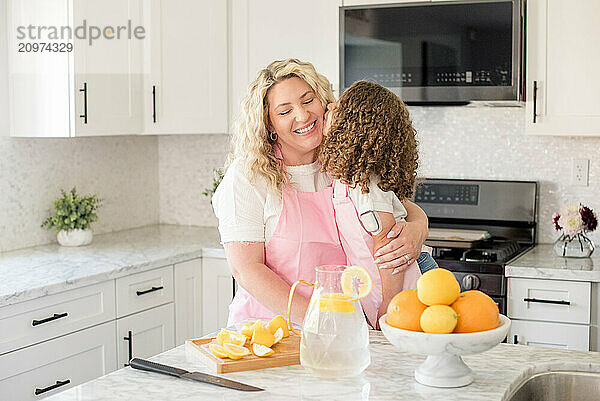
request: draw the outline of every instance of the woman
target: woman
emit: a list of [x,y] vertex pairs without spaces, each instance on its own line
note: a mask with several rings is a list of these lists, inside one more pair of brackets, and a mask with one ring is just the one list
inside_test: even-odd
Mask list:
[[[299,279],[314,281],[314,267],[325,264],[346,264],[346,257],[341,246],[333,212],[331,180],[327,174],[320,172],[320,164],[317,160],[317,149],[322,141],[325,109],[327,104],[335,101],[328,79],[316,72],[311,64],[291,59],[271,63],[250,85],[242,104],[241,118],[233,139],[234,150],[229,159],[229,167],[213,198],[213,206],[219,221],[219,228],[230,268],[240,288],[230,306],[229,325],[251,318],[268,319],[276,314],[286,315],[290,284]],[[399,236],[380,250],[379,267],[392,267],[405,268],[418,258],[422,244],[427,236],[427,218],[417,205],[407,201],[408,221],[395,225],[389,236]],[[302,324],[312,289],[299,287],[291,311],[291,320]]]

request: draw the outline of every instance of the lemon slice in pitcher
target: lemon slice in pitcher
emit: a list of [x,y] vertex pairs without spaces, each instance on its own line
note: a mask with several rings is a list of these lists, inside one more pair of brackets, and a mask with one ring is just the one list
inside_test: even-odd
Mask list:
[[[344,295],[351,297],[362,298],[366,296],[371,292],[372,286],[372,279],[368,271],[361,267],[355,265],[347,268],[342,272],[341,279],[341,285]],[[355,296],[354,285],[356,279],[358,282],[358,294]]]

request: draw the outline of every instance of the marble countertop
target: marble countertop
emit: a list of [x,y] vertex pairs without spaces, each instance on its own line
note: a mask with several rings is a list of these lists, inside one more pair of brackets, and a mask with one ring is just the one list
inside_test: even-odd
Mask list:
[[92,244],[77,248],[62,247],[57,244],[44,245],[7,252],[0,253],[0,307],[80,287],[203,256],[224,257],[224,252],[219,242],[218,228],[170,225],[155,225],[94,236]]
[[510,277],[535,278],[546,279],[578,281],[600,282],[600,252],[595,252],[591,258],[565,258],[554,255],[552,244],[539,244],[521,256],[508,263],[505,268],[505,276]]
[[[263,388],[264,392],[240,392],[210,385],[137,370],[127,367],[49,397],[47,401],[120,400],[287,400],[291,399],[344,401],[409,400],[445,401],[450,400],[505,400],[512,390],[523,380],[534,374],[550,370],[567,370],[600,372],[600,353],[541,348],[519,345],[501,344],[485,353],[463,357],[474,372],[474,382],[466,387],[449,389],[428,387],[415,382],[413,376],[414,369],[424,360],[425,356],[402,353],[387,341],[381,332],[371,331],[370,336],[371,365],[359,377],[343,379],[323,379],[310,375],[299,365],[225,374],[224,377]],[[157,362],[193,371],[211,372],[202,364],[186,357],[183,345],[149,359]]]

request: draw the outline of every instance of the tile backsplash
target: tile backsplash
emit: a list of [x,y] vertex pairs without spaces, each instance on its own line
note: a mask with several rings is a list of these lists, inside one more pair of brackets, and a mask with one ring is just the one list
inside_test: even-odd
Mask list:
[[[213,169],[222,167],[229,148],[229,135],[174,135],[170,136],[130,136],[60,139],[33,139],[0,137],[0,252],[55,241],[55,233],[40,228],[41,223],[49,214],[60,188],[68,189],[75,184],[81,193],[95,192],[106,200],[98,213],[100,220],[93,225],[95,234],[158,223],[209,226],[217,225],[209,199],[201,193],[212,186]],[[425,177],[518,180],[534,180],[539,182],[539,242],[550,243],[558,236],[551,225],[551,214],[566,202],[583,202],[600,213],[600,138],[536,136],[524,135],[524,109],[513,107],[413,107],[409,109],[418,133],[420,153],[419,175]],[[574,158],[590,159],[589,185],[585,187],[571,185],[571,165]],[[600,235],[596,232],[591,235],[596,244],[600,243]]]

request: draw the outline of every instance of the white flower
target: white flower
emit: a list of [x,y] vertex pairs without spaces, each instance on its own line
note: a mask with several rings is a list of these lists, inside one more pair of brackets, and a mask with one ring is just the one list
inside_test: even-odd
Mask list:
[[560,217],[558,221],[559,225],[563,228],[564,232],[567,236],[573,237],[582,232],[583,232],[583,221],[580,214],[579,209],[580,206],[576,204],[570,204],[563,208],[561,211]]

